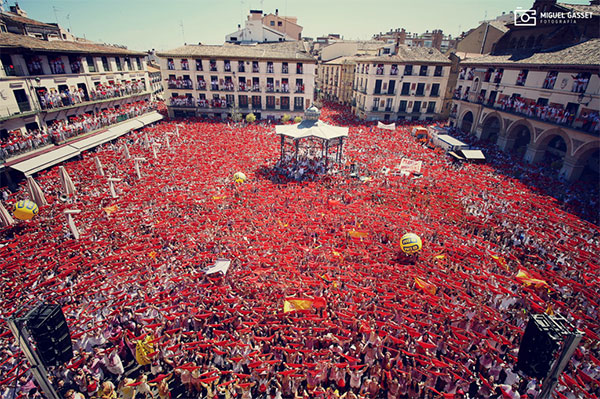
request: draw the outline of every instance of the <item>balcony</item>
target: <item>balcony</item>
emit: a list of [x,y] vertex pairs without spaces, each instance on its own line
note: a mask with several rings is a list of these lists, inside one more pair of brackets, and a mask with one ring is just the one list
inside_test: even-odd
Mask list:
[[258,85],[253,85],[251,91],[254,92],[260,92],[261,90],[260,86]]
[[197,90],[204,91],[206,90],[206,82],[204,81],[199,81],[197,86]]
[[9,65],[3,67],[6,76],[27,76],[27,75],[21,66],[17,66]]
[[384,74],[384,70],[381,66],[381,68],[376,68],[376,75],[382,75]]
[[233,92],[234,91],[234,87],[233,83],[229,82],[229,83],[227,82],[222,86],[221,91]]
[[289,72],[289,71],[287,66],[283,66],[282,69],[282,74],[288,74]]
[[219,91],[219,85],[217,83],[211,82],[211,90],[214,91]]
[[117,98],[123,98],[146,93],[146,88],[143,84],[136,87],[119,87],[121,88],[107,87],[98,88],[90,90],[89,98],[85,99],[78,98],[77,96],[72,94],[61,99],[61,102],[51,102],[43,97],[40,100],[41,109],[47,112],[51,112],[105,101],[110,101]]
[[265,90],[268,94],[269,93],[275,92],[275,90],[273,86],[271,85],[272,86],[267,86]]
[[397,68],[392,68],[390,72],[390,75],[394,75],[392,76],[398,75],[399,72]]
[[299,106],[295,105],[294,107],[294,111],[304,111],[304,107],[303,106]]
[[238,91],[245,92],[245,91],[249,91],[249,89],[246,85],[245,83],[240,83],[238,86]]
[[192,98],[175,97],[170,100],[169,104],[171,107],[186,108],[194,108],[196,105],[194,99]]
[[193,90],[193,84],[191,80],[180,80],[173,82],[174,81],[170,81],[168,84],[168,89],[172,89]]
[[296,86],[295,94],[296,93],[303,93],[305,92],[304,85],[300,85],[302,86]]

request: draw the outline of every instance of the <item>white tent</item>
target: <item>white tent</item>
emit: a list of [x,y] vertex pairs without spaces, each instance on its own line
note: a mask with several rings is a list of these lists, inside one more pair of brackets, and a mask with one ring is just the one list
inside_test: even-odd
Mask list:
[[2,203],[0,203],[0,225],[4,227],[7,227],[15,223],[14,220],[10,214],[6,209]]
[[48,205],[48,203],[43,192],[40,187],[37,183],[32,176],[27,176],[27,186],[30,196],[33,200],[39,207]]
[[61,186],[63,190],[63,194],[70,196],[75,194],[76,190],[71,178],[70,177],[64,166],[60,166],[59,169],[59,174],[60,178]]

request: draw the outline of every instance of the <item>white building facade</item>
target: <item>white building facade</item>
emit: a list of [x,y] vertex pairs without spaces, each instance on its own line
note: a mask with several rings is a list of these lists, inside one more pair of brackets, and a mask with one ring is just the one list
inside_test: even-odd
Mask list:
[[439,119],[443,109],[444,96],[450,74],[451,62],[437,50],[422,48],[411,48],[401,45],[396,54],[375,57],[355,58],[356,66],[354,79],[352,107],[354,113],[362,119],[390,121],[401,120],[434,120]]
[[530,163],[549,161],[566,180],[577,180],[586,167],[598,171],[598,155],[600,148],[600,78],[598,74],[597,56],[600,52],[600,39],[592,39],[584,43],[555,52],[546,52],[515,60],[506,55],[490,55],[461,62],[461,67],[455,91],[450,121],[463,130],[474,134],[480,139],[496,143],[502,150],[514,152]]
[[302,42],[288,42],[247,46],[228,44],[219,46],[189,45],[159,54],[163,81],[166,85],[165,97],[170,116],[197,116],[226,118],[239,113],[243,116],[253,112],[260,119],[280,119],[284,114],[301,116],[312,103],[314,94],[316,60],[303,50]]
[[86,42],[47,41],[31,37],[9,33],[0,33],[0,138],[6,139],[13,131],[44,130],[53,122],[92,112],[96,112],[133,102],[150,99],[149,80],[143,53],[136,52],[121,48]]

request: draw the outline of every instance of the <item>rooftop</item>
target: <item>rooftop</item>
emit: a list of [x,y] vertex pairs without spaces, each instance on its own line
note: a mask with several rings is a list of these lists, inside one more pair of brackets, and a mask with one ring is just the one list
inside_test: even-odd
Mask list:
[[325,65],[334,65],[351,64],[355,64],[358,57],[354,56],[342,56],[333,59],[329,61],[322,63]]
[[393,62],[400,63],[411,62],[445,64],[451,64],[451,61],[445,55],[435,48],[417,47],[410,47],[406,45],[398,45],[398,54],[392,55],[370,56],[362,57],[356,61],[377,62]]
[[0,20],[11,21],[18,24],[35,26],[44,27],[52,29],[57,29],[57,26],[52,24],[48,24],[22,16],[12,13],[6,12],[2,12],[4,13],[0,13]]
[[600,5],[596,4],[587,4],[589,5],[581,4],[556,3],[558,4],[557,5],[571,10],[577,12],[588,12],[592,13],[592,15],[596,16],[600,16]]
[[600,39],[592,39],[570,47],[557,49],[553,51],[547,51],[535,53],[520,53],[504,55],[486,55],[476,58],[463,60],[464,64],[504,65],[545,65],[582,66],[584,65],[598,67],[598,54],[600,54]]
[[12,33],[0,33],[0,51],[7,49],[24,50],[28,50],[38,52],[83,53],[98,54],[133,55],[143,56],[145,53],[112,46],[85,41],[47,41],[28,36],[14,34]]
[[284,59],[304,61],[317,61],[306,52],[302,42],[282,42],[280,43],[263,43],[252,45],[239,45],[227,43],[220,45],[187,45],[163,52],[158,53],[158,57],[180,57],[184,56],[193,57],[237,58],[260,59]]

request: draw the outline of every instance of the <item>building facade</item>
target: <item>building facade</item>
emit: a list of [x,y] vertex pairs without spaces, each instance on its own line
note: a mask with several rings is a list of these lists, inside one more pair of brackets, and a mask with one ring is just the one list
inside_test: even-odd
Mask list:
[[552,52],[541,52],[515,59],[510,55],[491,55],[462,61],[454,97],[450,121],[464,131],[474,133],[479,139],[495,142],[502,150],[515,152],[529,162],[534,163],[545,160],[556,168],[558,173],[568,180],[577,180],[586,168],[597,173],[598,154],[600,147],[600,81],[597,58],[600,53],[600,39],[592,39],[580,44]]
[[322,99],[339,103],[343,105],[352,105],[354,77],[357,57],[341,57],[324,63],[319,66],[319,76],[318,80],[320,83],[319,94]]
[[163,100],[164,89],[161,72],[159,67],[154,65],[148,64],[147,66],[149,78],[151,88],[152,98],[155,100]]
[[99,111],[150,98],[149,80],[143,53],[132,51],[126,49],[86,42],[53,40],[49,41],[11,33],[0,33],[0,97],[2,106],[0,108],[0,138],[6,139],[13,131],[44,130],[53,122],[63,120],[87,113]]
[[301,42],[285,42],[248,46],[228,44],[218,46],[188,45],[159,54],[163,81],[167,86],[165,96],[170,117],[189,115],[226,118],[239,113],[243,115],[253,113],[260,119],[280,119],[284,114],[301,116],[304,110],[311,105],[314,97],[315,83],[316,60],[306,52]]
[[373,39],[386,42],[391,41],[395,43],[412,47],[421,47],[434,48],[444,53],[448,50],[454,48],[458,40],[450,35],[444,35],[442,30],[427,31],[421,34],[408,32],[403,28],[399,29],[391,30],[385,33],[380,33],[373,36]]
[[451,61],[437,50],[425,48],[411,47],[401,45],[395,50],[395,54],[375,57],[367,57],[356,59],[356,65],[353,92],[352,107],[356,115],[363,119],[391,121],[400,120],[434,120],[439,118],[444,107],[443,103],[451,67]]
[[271,43],[276,42],[301,40],[302,26],[298,25],[296,17],[280,16],[277,9],[273,15],[272,13],[263,15],[262,10],[250,10],[250,13],[245,22],[245,26],[238,25],[238,30],[225,36],[225,42],[230,43]]

